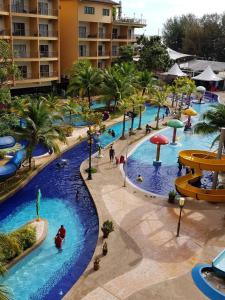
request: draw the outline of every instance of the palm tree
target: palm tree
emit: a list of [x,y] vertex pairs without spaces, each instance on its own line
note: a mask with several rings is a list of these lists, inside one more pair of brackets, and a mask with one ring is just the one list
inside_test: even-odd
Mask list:
[[35,147],[40,143],[44,145],[49,149],[59,153],[59,147],[57,143],[58,140],[63,142],[67,141],[66,140],[65,136],[60,126],[55,124],[57,120],[62,120],[61,114],[56,114],[55,110],[51,110],[44,99],[37,101],[31,101],[27,106],[22,109],[18,110],[18,116],[24,120],[26,125],[25,128],[18,127],[15,132],[17,136],[20,140],[27,140],[27,156],[29,161],[29,165],[31,168],[32,154]]
[[163,106],[168,105],[168,96],[170,92],[168,86],[164,85],[166,86],[164,86],[160,88],[155,89],[154,93],[153,94],[153,103],[158,106],[158,108],[156,118],[156,129],[159,129],[159,119],[160,111]]
[[213,147],[215,143],[219,140],[220,136],[220,128],[221,128],[225,127],[225,107],[222,103],[217,105],[213,105],[209,106],[212,107],[204,113],[202,115],[199,122],[194,126],[194,132],[198,134],[207,135],[215,133],[219,133],[219,134],[214,140],[211,147]]
[[103,78],[102,88],[103,100],[104,100],[108,101],[108,105],[110,108],[110,104],[113,99],[116,108],[117,103],[122,99],[127,97],[131,95],[134,90],[134,88],[132,85],[129,77],[121,75],[120,71],[118,71],[118,67],[114,67],[112,68],[104,71]]
[[93,96],[97,91],[102,81],[102,74],[100,70],[96,68],[95,68],[90,65],[83,69],[78,73],[77,74],[76,72],[74,76],[71,76],[69,84],[68,93],[74,95],[79,95],[83,98],[88,96],[89,106],[90,108],[91,106],[91,96]]
[[152,73],[151,73],[146,70],[143,71],[138,73],[140,74],[137,75],[137,84],[138,88],[142,90],[142,96],[144,96],[148,90],[149,89],[151,90],[155,82],[155,79],[153,77]]
[[79,107],[77,101],[70,97],[67,97],[69,98],[65,101],[62,109],[64,113],[69,113],[69,122],[71,126],[72,124],[72,114],[78,114],[79,112]]
[[121,139],[126,139],[125,136],[125,128],[126,118],[126,114],[128,110],[131,106],[130,99],[128,98],[126,99],[121,100],[118,102],[118,106],[119,110],[123,113],[123,121],[122,132]]
[[137,129],[140,130],[142,129],[142,110],[146,101],[144,96],[140,95],[136,95],[137,102],[137,106],[139,109],[139,124]]

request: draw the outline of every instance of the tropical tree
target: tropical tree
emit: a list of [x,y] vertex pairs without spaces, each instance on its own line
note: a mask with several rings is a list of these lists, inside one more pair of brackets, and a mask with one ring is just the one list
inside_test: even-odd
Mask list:
[[145,97],[141,95],[137,94],[136,96],[137,102],[137,106],[139,110],[139,124],[137,129],[140,130],[142,129],[142,110],[146,101]]
[[155,72],[159,71],[163,71],[167,69],[167,68],[171,66],[171,62],[167,51],[167,47],[162,43],[161,38],[160,36],[152,36],[148,38],[144,36],[141,36],[138,40],[138,44],[141,46],[140,51],[140,60],[138,61],[138,65],[139,69],[144,70],[155,71]]
[[25,121],[26,126],[22,127],[18,127],[15,129],[15,133],[19,140],[27,140],[27,157],[29,162],[29,166],[31,167],[32,155],[34,149],[39,143],[45,145],[49,149],[56,153],[60,153],[59,147],[57,141],[65,142],[66,140],[64,133],[60,126],[55,124],[57,120],[62,120],[61,114],[56,114],[54,111],[50,110],[45,100],[41,99],[43,100],[31,101],[22,109],[18,111],[17,115]]
[[131,106],[130,99],[128,98],[124,98],[126,99],[121,100],[118,102],[118,106],[119,110],[123,113],[123,123],[122,130],[121,139],[126,139],[125,134],[126,117],[128,110]]
[[146,70],[143,71],[138,73],[137,76],[137,87],[142,90],[142,96],[144,96],[148,90],[152,90],[153,87],[156,81],[152,73]]
[[79,106],[75,99],[70,97],[68,97],[68,99],[64,102],[62,110],[65,114],[69,114],[69,122],[71,126],[72,124],[72,115],[75,114],[79,114],[80,110],[79,112]]
[[177,103],[180,90],[179,89],[175,83],[173,83],[170,87],[170,91],[172,94],[172,105],[170,106],[174,107],[174,103],[176,102],[176,107],[177,105]]
[[119,49],[119,54],[120,56],[118,60],[119,63],[128,62],[133,62],[134,51],[134,47],[131,45],[123,45],[125,46],[120,46]]
[[68,90],[68,94],[73,96],[77,96],[78,95],[83,98],[87,96],[89,103],[89,108],[91,105],[91,97],[96,94],[100,85],[102,82],[102,73],[99,69],[95,68],[90,65],[83,68],[84,69],[79,70],[79,73],[72,73],[70,79]]
[[218,104],[216,105],[211,105],[209,110],[208,110],[201,115],[200,120],[195,126],[194,124],[194,132],[198,134],[207,135],[215,133],[219,133],[219,134],[214,140],[212,144],[212,148],[219,139],[220,137],[220,129],[224,127],[225,127],[225,106],[222,104]]
[[160,112],[161,108],[167,105],[168,105],[168,98],[170,91],[168,86],[166,85],[161,87],[155,88],[155,89],[153,93],[153,104],[157,105],[158,109],[157,108],[156,123],[156,129],[159,129],[159,124]]
[[102,99],[108,102],[108,107],[110,107],[111,101],[114,101],[116,107],[117,103],[123,99],[129,96],[133,93],[134,89],[134,88],[131,82],[130,76],[123,75],[121,74],[121,70],[119,70],[117,66],[104,71],[103,78],[102,88],[102,92],[103,96]]

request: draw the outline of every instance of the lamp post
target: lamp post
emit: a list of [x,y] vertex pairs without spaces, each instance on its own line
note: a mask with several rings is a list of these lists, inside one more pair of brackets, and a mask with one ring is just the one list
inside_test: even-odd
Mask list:
[[87,132],[88,137],[89,151],[89,163],[88,174],[88,178],[86,179],[91,180],[92,180],[92,151],[93,137],[93,133],[91,127],[89,127],[89,130]]
[[180,228],[181,220],[182,211],[185,203],[185,198],[181,197],[179,199],[179,203],[180,211],[178,223],[177,229],[177,233],[176,237],[179,237]]

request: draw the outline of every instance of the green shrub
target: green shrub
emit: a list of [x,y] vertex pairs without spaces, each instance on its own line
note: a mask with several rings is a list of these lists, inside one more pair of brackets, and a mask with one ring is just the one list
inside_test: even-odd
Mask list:
[[0,151],[0,159],[4,159],[5,155],[6,154],[2,151]]
[[19,229],[10,234],[10,236],[15,237],[20,245],[23,251],[31,247],[36,241],[36,230],[33,226],[29,225],[26,225],[26,226]]
[[0,263],[5,264],[14,258],[19,255],[24,251],[32,246],[36,241],[36,229],[34,228],[30,225],[27,225],[11,233],[7,234],[0,233]]

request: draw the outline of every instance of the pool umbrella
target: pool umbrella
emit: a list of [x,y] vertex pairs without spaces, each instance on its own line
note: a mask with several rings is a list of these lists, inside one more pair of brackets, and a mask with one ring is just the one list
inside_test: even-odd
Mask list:
[[40,203],[42,195],[41,196],[41,191],[42,190],[38,189],[36,203],[36,207],[37,221],[41,220],[40,219],[39,213],[40,211]]
[[196,116],[198,114],[194,109],[190,108],[186,109],[183,111],[184,116],[185,115],[188,116],[188,121],[187,124],[189,128],[191,124],[191,118],[192,116]]
[[153,135],[155,136],[151,137],[149,141],[153,144],[156,144],[157,146],[156,160],[154,162],[153,160],[153,165],[158,166],[162,165],[161,164],[161,161],[159,161],[160,157],[160,149],[161,145],[165,145],[169,143],[169,141],[167,137],[162,135]]
[[169,128],[170,127],[174,128],[172,142],[171,144],[174,145],[176,145],[176,136],[177,128],[183,128],[184,126],[183,122],[181,122],[181,121],[177,119],[172,119],[174,120],[170,120],[167,124]]

